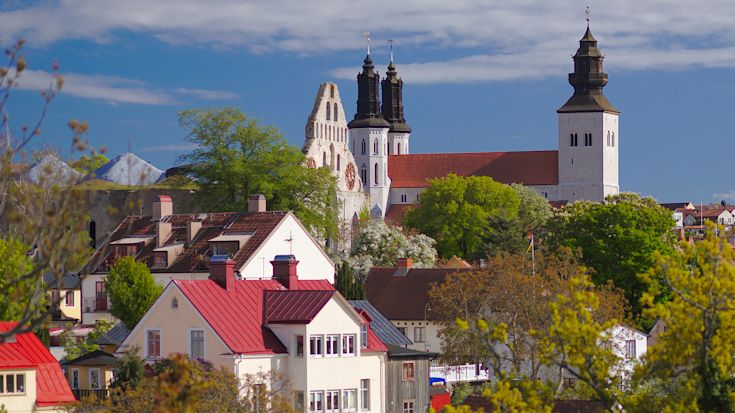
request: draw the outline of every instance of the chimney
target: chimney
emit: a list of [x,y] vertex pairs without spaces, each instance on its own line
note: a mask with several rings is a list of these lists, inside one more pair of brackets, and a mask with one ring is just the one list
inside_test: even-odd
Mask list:
[[166,222],[156,221],[156,247],[158,248],[162,247],[171,235],[172,225],[170,222]]
[[159,195],[156,200],[153,201],[152,206],[152,215],[154,221],[160,221],[163,217],[168,216],[173,214],[173,203],[171,197],[167,195]]
[[393,276],[406,276],[411,268],[413,267],[413,258],[397,258],[397,268]]
[[187,221],[186,226],[186,245],[190,245],[202,226],[202,221]]
[[262,212],[266,212],[266,200],[263,194],[252,194],[248,196],[248,212],[253,213]]
[[286,289],[293,290],[299,290],[299,282],[297,272],[297,264],[300,262],[296,260],[295,255],[276,255],[274,259],[271,263],[273,267],[273,278],[281,283]]
[[228,291],[234,289],[235,281],[235,261],[223,255],[216,255],[211,257],[210,262],[210,279],[216,282],[221,287]]

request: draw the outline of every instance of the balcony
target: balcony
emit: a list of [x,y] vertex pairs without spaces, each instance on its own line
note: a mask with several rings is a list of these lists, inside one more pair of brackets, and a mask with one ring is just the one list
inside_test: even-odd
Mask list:
[[109,312],[111,308],[111,304],[108,296],[103,299],[99,299],[95,297],[88,297],[83,300],[83,312]]
[[444,379],[447,383],[489,381],[491,377],[488,370],[474,364],[464,364],[466,365],[444,366],[436,366],[430,368],[430,377]]
[[95,389],[97,390],[89,389],[73,389],[72,392],[74,396],[77,400],[81,400],[88,397],[93,396],[101,400],[106,400],[109,396],[109,389]]

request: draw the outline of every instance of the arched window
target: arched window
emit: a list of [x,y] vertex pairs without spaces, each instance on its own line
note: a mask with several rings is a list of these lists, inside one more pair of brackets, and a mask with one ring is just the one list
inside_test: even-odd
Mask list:
[[366,153],[366,142],[364,138],[363,137],[361,149],[361,154],[365,155]]
[[397,154],[400,155],[401,153],[401,145],[400,141],[397,145]]
[[333,112],[334,116],[334,120],[335,122],[338,121],[339,117],[338,112],[338,107],[336,102],[333,104],[334,108]]
[[377,185],[379,184],[379,176],[378,165],[376,162],[374,165],[374,184]]
[[323,154],[323,165],[321,166],[326,167],[327,165],[327,155],[325,151]]
[[329,103],[330,102],[327,102],[326,107],[326,120],[330,120],[330,113],[331,107]]
[[377,155],[379,150],[378,142],[377,137],[374,142],[374,149],[373,153]]
[[340,156],[341,155],[337,154],[337,158],[335,159],[337,159],[336,166],[337,171],[340,171]]
[[611,137],[612,141],[612,145],[614,148],[615,144],[615,135],[613,131]]
[[366,166],[363,162],[361,169],[360,174],[363,185],[364,187],[367,183],[367,173]]

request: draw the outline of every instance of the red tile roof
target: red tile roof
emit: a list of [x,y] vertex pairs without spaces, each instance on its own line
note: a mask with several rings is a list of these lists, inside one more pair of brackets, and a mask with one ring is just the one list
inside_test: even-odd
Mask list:
[[265,291],[264,318],[264,323],[310,323],[319,312],[333,296],[336,291],[320,290],[282,290],[280,291]]
[[406,211],[412,208],[416,207],[416,205],[408,204],[393,204],[389,205],[384,220],[385,223],[389,225],[394,225],[401,226]]
[[[57,361],[39,339],[32,332],[15,335],[15,342],[8,342],[0,344],[0,370],[14,368],[36,368],[36,405],[41,406],[54,406],[76,401],[72,393]],[[8,331],[15,326],[16,322],[0,322],[0,331]]]
[[[181,290],[224,342],[234,353],[245,354],[270,354],[285,353],[286,349],[271,330],[263,325],[263,302],[264,292],[270,290],[284,290],[283,286],[275,280],[244,280],[236,281],[233,290],[225,290],[213,281],[209,280],[179,280],[173,281]],[[327,280],[300,280],[299,285],[300,290],[319,290],[333,292],[334,288]]]
[[528,185],[556,185],[558,181],[558,151],[530,151],[526,152],[493,152],[391,155],[388,160],[388,170],[392,188],[419,188],[429,186],[428,179],[443,177],[451,173],[463,176],[488,176],[499,182],[506,183],[518,183]]

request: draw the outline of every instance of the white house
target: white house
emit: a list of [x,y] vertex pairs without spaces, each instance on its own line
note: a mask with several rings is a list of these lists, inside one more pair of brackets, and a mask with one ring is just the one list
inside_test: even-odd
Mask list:
[[272,260],[274,278],[266,280],[240,279],[235,277],[236,261],[215,258],[210,265],[212,275],[207,280],[173,280],[118,349],[119,354],[137,345],[146,359],[153,360],[175,353],[184,353],[193,358],[202,358],[231,371],[241,378],[248,374],[273,370],[289,378],[295,392],[294,403],[299,412],[383,412],[387,348],[372,330],[369,321],[359,313],[337,292],[326,278],[319,280],[300,279],[296,272],[297,260],[290,254]]
[[261,195],[254,195],[249,198],[247,212],[183,214],[174,214],[172,199],[168,196],[160,196],[153,204],[153,216],[128,216],[120,223],[104,245],[98,249],[82,270],[82,323],[91,324],[98,319],[112,320],[104,280],[110,266],[119,256],[131,256],[147,265],[158,283],[164,287],[172,280],[190,280],[205,279],[209,277],[209,256],[220,255],[232,257],[236,263],[235,272],[240,279],[269,279],[273,277],[272,267],[269,263],[276,255],[287,252],[301,257],[301,279],[326,279],[330,282],[334,281],[334,264],[321,247],[320,243],[312,237],[293,213],[280,211],[267,211],[265,198]]

